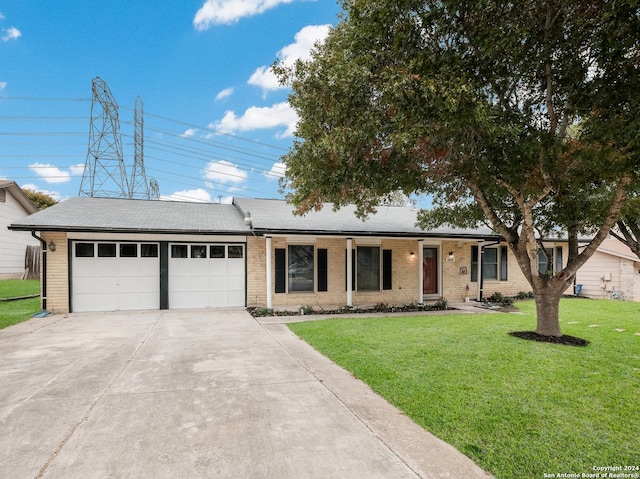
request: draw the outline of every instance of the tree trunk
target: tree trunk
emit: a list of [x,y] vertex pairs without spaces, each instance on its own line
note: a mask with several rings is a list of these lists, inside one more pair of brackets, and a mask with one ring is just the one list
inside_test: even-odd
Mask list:
[[536,332],[541,335],[548,336],[562,336],[559,323],[559,305],[562,294],[552,290],[553,289],[548,287],[540,291],[534,291],[537,315],[537,327]]

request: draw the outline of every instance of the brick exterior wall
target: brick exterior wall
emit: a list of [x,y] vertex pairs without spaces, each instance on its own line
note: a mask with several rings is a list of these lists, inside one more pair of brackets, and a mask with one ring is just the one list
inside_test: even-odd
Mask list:
[[[418,252],[419,244],[416,239],[381,239],[375,244],[383,250],[392,249],[392,289],[373,292],[352,291],[353,306],[361,306],[382,303],[399,305],[418,301]],[[347,242],[344,238],[318,238],[305,243],[314,244],[316,249],[327,249],[328,259],[328,291],[308,293],[272,293],[272,304],[274,308],[296,308],[307,304],[326,308],[347,305],[345,254]],[[432,241],[425,239],[422,247],[438,247],[439,285],[441,294],[423,297],[425,301],[443,297],[453,302],[464,301],[467,296],[472,300],[476,299],[478,291],[478,281],[471,281],[471,247],[478,242],[448,241]],[[266,306],[266,239],[259,237],[249,237],[247,244],[248,275],[247,282],[247,306]],[[508,271],[508,281],[484,280],[484,296],[488,297],[495,292],[510,296],[531,290],[514,257],[509,250],[507,263]],[[272,285],[275,285],[275,275],[274,252],[276,248],[286,249],[288,245],[287,238],[273,237],[272,242]],[[373,244],[365,239],[353,238],[353,247]],[[445,260],[451,251],[455,259],[452,263]],[[291,244],[303,244],[306,242],[293,239]]]
[[47,310],[56,313],[69,313],[69,288],[68,247],[67,234],[63,232],[47,232],[40,235],[49,245],[51,241],[57,246],[54,252],[47,246]]
[[[380,303],[400,305],[418,301],[418,254],[419,242],[415,239],[378,239],[373,241],[382,250],[392,250],[392,289],[370,292],[352,291],[353,306],[362,306]],[[328,291],[308,293],[272,293],[273,308],[295,308],[305,305],[332,308],[347,305],[345,254],[347,242],[344,238],[318,237],[305,243],[314,244],[316,249],[327,249],[328,277]],[[432,241],[425,238],[423,247],[438,247],[438,280],[441,294],[424,296],[425,302],[442,297],[452,302],[464,301],[465,297],[476,300],[478,283],[471,280],[471,246],[478,243],[453,240]],[[47,310],[57,313],[69,313],[69,258],[67,234],[63,232],[41,234],[48,244],[52,241],[56,244],[56,251],[47,251]],[[247,306],[266,306],[267,301],[266,286],[266,238],[252,236],[247,238]],[[521,272],[513,255],[509,251],[508,262],[508,281],[484,280],[484,298],[496,292],[511,296],[521,291],[528,292],[531,288]],[[272,285],[275,285],[274,252],[276,248],[288,248],[287,237],[272,238]],[[371,245],[373,240],[353,238],[353,247]],[[456,261],[451,262],[445,261],[451,251]],[[297,239],[293,244],[304,244]]]

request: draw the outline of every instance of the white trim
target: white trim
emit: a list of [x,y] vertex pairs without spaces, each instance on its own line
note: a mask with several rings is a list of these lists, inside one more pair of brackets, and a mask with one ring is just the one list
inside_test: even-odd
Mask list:
[[424,240],[420,239],[418,242],[418,304],[424,303],[424,295],[423,291],[424,287],[423,285],[424,277],[423,265],[424,257]]
[[266,284],[267,304],[267,308],[271,309],[273,307],[273,303],[272,299],[273,295],[272,268],[272,244],[271,237],[266,237]]
[[376,237],[364,237],[362,238],[358,237],[355,241],[356,246],[381,246],[382,242],[382,238]]
[[188,243],[195,242],[218,243],[247,243],[247,237],[243,235],[187,235],[165,234],[127,233],[90,232],[68,232],[67,237],[71,240],[90,240],[95,241],[110,240],[114,241],[121,240],[128,240],[142,242],[167,241],[175,243]]
[[353,304],[353,294],[352,290],[353,286],[352,281],[353,272],[352,265],[353,243],[352,238],[347,238],[347,255],[346,259],[347,265],[347,306],[351,307]]
[[318,237],[316,236],[301,235],[299,236],[285,236],[287,244],[298,245],[315,245],[317,241]]

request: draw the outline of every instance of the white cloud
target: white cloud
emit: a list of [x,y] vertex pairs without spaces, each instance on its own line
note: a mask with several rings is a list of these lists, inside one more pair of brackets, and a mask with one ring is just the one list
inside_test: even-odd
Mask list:
[[286,169],[286,165],[282,162],[275,162],[272,166],[269,172],[268,172],[263,175],[269,179],[276,179],[281,178],[285,176]]
[[[277,53],[277,60],[286,66],[291,66],[298,60],[306,60],[310,57],[311,51],[314,45],[319,42],[323,42],[329,33],[331,26],[327,24],[325,25],[312,25],[302,28],[295,36],[295,42],[284,47]],[[261,66],[256,69],[249,79],[247,83],[261,87],[264,91],[275,90],[284,88],[288,88],[288,86],[280,84],[276,76],[269,66]]]
[[0,82],[0,92],[1,92],[6,88],[7,84],[7,82]]
[[160,196],[160,200],[171,201],[201,202],[211,202],[211,195],[205,190],[201,188],[196,189],[179,191],[167,196]]
[[220,183],[239,183],[245,181],[248,175],[246,171],[240,169],[231,162],[224,160],[212,161],[208,163],[203,172],[205,179],[214,181]]
[[215,98],[216,101],[218,101],[229,97],[234,93],[235,89],[233,88],[226,88],[218,93]]
[[235,112],[231,111],[227,111],[221,120],[210,125],[210,127],[222,133],[231,133],[239,131],[250,131],[260,129],[267,129],[281,127],[286,127],[285,131],[276,135],[279,137],[288,137],[292,136],[299,118],[295,112],[287,102],[282,102],[269,107],[257,107],[253,106],[249,108],[240,116],[236,116]]
[[84,164],[79,164],[73,165],[69,167],[69,170],[72,176],[84,176],[85,164],[83,163]]
[[244,17],[249,17],[257,14],[261,14],[268,10],[276,7],[281,4],[291,3],[294,0],[206,0],[202,6],[197,12],[193,20],[196,30],[205,30],[211,27],[212,24],[230,24],[235,22]]
[[197,132],[197,130],[192,128],[188,128],[181,136],[184,138],[189,138],[195,136],[195,135]]
[[69,172],[61,170],[53,165],[47,164],[35,163],[28,166],[33,171],[39,176],[47,183],[63,183],[71,181],[71,176]]
[[14,27],[11,27],[7,29],[2,29],[3,33],[2,38],[1,36],[2,41],[7,42],[11,40],[15,40],[22,36],[22,34],[18,29]]
[[5,19],[5,17],[0,11],[0,20]]

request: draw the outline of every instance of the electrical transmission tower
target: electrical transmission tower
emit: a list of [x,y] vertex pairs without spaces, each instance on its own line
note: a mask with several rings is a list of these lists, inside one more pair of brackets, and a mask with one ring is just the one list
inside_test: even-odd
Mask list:
[[129,198],[137,198],[150,199],[150,194],[145,171],[144,162],[144,130],[143,107],[143,103],[139,95],[135,100],[134,119],[134,162],[130,185]]
[[80,196],[126,198],[130,195],[122,149],[118,116],[118,107],[106,83],[97,76],[92,82],[92,102],[89,144],[85,167],[79,193]]

